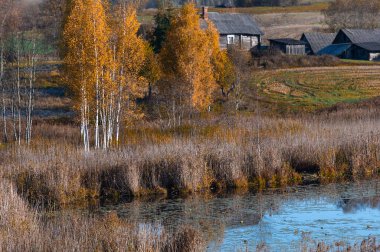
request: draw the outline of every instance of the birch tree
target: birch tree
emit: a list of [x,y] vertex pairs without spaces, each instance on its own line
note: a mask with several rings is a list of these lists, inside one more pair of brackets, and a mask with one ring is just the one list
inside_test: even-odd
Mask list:
[[111,60],[111,55],[109,47],[110,30],[107,23],[107,18],[103,2],[99,0],[73,0],[70,5],[71,9],[64,30],[64,37],[67,49],[67,53],[65,58],[65,62],[70,79],[68,81],[76,96],[81,116],[81,132],[85,149],[87,152],[90,147],[90,137],[89,133],[90,121],[91,116],[94,115],[94,134],[95,148],[100,148],[100,133],[101,99],[105,93],[104,88],[108,79],[107,68]]
[[3,137],[3,141],[6,142],[8,141],[7,123],[6,112],[5,81],[4,82],[5,68],[5,49],[6,29],[6,24],[10,14],[12,13],[12,8],[13,10],[14,6],[11,0],[0,0],[0,5],[2,6],[0,9],[0,79],[1,99],[2,109]]
[[114,15],[107,15],[108,6],[103,1],[97,0],[72,0],[64,31],[65,49],[65,60],[67,80],[74,94],[77,108],[81,115],[81,130],[84,146],[87,152],[90,148],[90,123],[94,124],[94,147],[108,149],[114,142],[119,145],[120,137],[120,131],[123,121],[132,120],[141,114],[137,112],[136,99],[145,96],[149,80],[143,76],[143,71],[146,61],[148,44],[136,34],[139,28],[135,9],[125,4],[120,4],[116,9]]
[[136,99],[144,96],[148,87],[148,79],[143,76],[143,71],[150,48],[147,42],[144,41],[137,33],[140,26],[137,19],[136,10],[131,6],[124,3],[117,8],[115,19],[115,28],[114,28],[116,40],[115,51],[115,57],[117,68],[117,92],[116,127],[116,144],[119,144],[120,138],[121,117],[127,120],[132,120],[142,115],[138,110],[136,104]]
[[34,94],[34,84],[36,79],[35,74],[35,70],[36,70],[35,66],[37,58],[36,51],[36,42],[35,37],[32,37],[29,41],[29,46],[26,57],[27,65],[27,79],[28,79],[27,83],[28,87],[26,89],[27,93],[26,94],[27,99],[25,108],[26,108],[25,114],[26,120],[25,136],[25,140],[28,145],[31,143],[32,135],[32,128],[33,122],[32,118]]
[[84,31],[86,28],[83,23],[83,17],[82,15],[85,11],[85,7],[83,1],[79,0],[72,0],[70,7],[70,12],[67,18],[67,22],[64,29],[65,51],[66,52],[65,59],[65,64],[67,75],[67,82],[74,95],[74,99],[76,102],[76,108],[80,111],[81,123],[81,134],[85,150],[88,151],[90,146],[89,132],[90,112],[89,104],[91,99],[90,94],[90,84],[87,79],[88,72],[87,57],[85,50],[86,45],[89,43],[84,35]]
[[223,96],[228,98],[229,94],[235,89],[236,85],[236,77],[233,63],[229,56],[227,50],[220,50],[219,38],[219,34],[216,28],[212,22],[208,22],[208,28],[206,31],[207,35],[209,38],[209,46],[211,51],[211,62],[213,69],[213,75],[218,86]]
[[14,77],[14,61],[16,56],[14,55],[15,49],[19,42],[13,38],[20,32],[19,30],[21,15],[20,1],[4,0],[0,0],[1,9],[0,10],[0,81],[2,116],[3,132],[3,142],[9,142],[8,133],[8,118],[7,114],[12,113],[14,109],[15,100],[11,99],[16,94],[11,91],[16,91],[15,85],[16,81]]
[[162,68],[166,79],[177,80],[169,87],[165,83],[165,88],[176,90],[173,94],[172,99],[174,112],[175,104],[187,104],[200,111],[207,109],[211,104],[213,100],[213,93],[217,87],[213,71],[213,67],[211,62],[213,51],[210,45],[210,39],[206,32],[200,28],[199,17],[193,4],[185,4],[181,9],[178,15],[173,20],[160,54],[162,63]]

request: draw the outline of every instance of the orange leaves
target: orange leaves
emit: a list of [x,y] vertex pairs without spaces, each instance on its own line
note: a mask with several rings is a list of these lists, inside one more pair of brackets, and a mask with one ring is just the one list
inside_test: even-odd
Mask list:
[[212,39],[207,32],[203,31],[200,27],[199,17],[193,4],[186,4],[181,9],[178,16],[174,19],[161,52],[161,57],[163,69],[166,78],[178,80],[175,86],[171,87],[178,89],[178,97],[182,97],[181,101],[186,101],[198,110],[205,110],[212,102],[212,96],[216,86],[211,59],[213,53],[210,47]]
[[110,16],[108,2],[101,0],[72,0],[69,13],[64,31],[64,38],[67,49],[65,60],[68,79],[68,84],[76,97],[77,107],[81,111],[82,133],[86,148],[89,144],[88,131],[88,123],[95,123],[95,147],[107,149],[114,141],[114,134],[118,144],[120,123],[124,120],[123,116],[134,119],[133,113],[136,109],[135,102],[136,98],[143,97],[147,90],[148,80],[141,74],[146,63],[147,45],[145,41],[136,34],[139,28],[135,9],[124,4],[119,5],[115,12]]
[[211,52],[211,61],[213,68],[213,74],[216,81],[221,90],[224,92],[231,88],[233,84],[235,78],[234,67],[232,62],[230,59],[226,50],[220,50],[219,39],[219,34],[212,22],[208,22],[208,28],[206,31],[209,38],[209,45]]
[[137,20],[136,12],[134,8],[127,6],[119,6],[114,15],[110,19],[105,11],[109,7],[104,5],[103,1],[97,0],[72,0],[70,13],[67,19],[64,31],[64,38],[68,51],[65,61],[67,67],[68,83],[73,89],[75,94],[80,89],[85,87],[89,93],[93,92],[95,83],[100,80],[101,87],[110,92],[116,92],[118,86],[117,82],[125,87],[130,93],[128,97],[132,96],[141,97],[147,86],[147,81],[140,74],[145,64],[147,51],[147,44],[143,39],[137,36],[137,32],[140,26]]
[[68,76],[68,83],[75,94],[79,94],[81,89],[85,89],[89,93],[93,92],[94,86],[106,69],[110,62],[110,51],[107,45],[110,35],[110,30],[107,24],[106,14],[104,10],[102,2],[97,0],[73,0],[71,12],[67,19],[64,30],[64,38],[67,49],[65,60]]
[[116,60],[118,80],[119,81],[118,85],[124,90],[123,99],[127,99],[129,103],[134,103],[134,99],[143,97],[147,89],[148,81],[141,73],[145,65],[147,54],[147,43],[142,38],[137,35],[138,30],[140,26],[137,19],[136,11],[132,6],[119,5],[114,18],[114,25],[113,30],[115,31],[114,36],[116,39],[115,49],[116,47]]

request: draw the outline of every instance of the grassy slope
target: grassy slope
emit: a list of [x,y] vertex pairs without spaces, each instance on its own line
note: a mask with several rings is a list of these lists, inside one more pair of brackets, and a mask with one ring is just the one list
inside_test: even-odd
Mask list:
[[[209,10],[210,12],[231,13],[235,13],[258,14],[285,14],[292,13],[315,12],[320,12],[328,7],[328,2],[318,2],[316,3],[296,6],[280,7],[265,6],[261,7],[250,7],[228,8],[220,8],[210,7]],[[152,24],[154,15],[155,15],[156,11],[155,9],[147,9],[149,10],[144,10],[138,15],[138,19],[140,23],[147,24]],[[201,11],[199,8],[199,12]]]
[[[271,71],[267,71],[257,72],[251,83],[251,90],[258,84],[262,107],[279,112],[296,112],[303,111],[305,112],[328,107],[343,102],[355,102],[373,97],[378,96],[380,89],[380,66],[375,65],[373,66],[347,66],[316,68],[305,68]],[[246,97],[246,102],[249,106],[253,104],[254,96],[249,94]]]

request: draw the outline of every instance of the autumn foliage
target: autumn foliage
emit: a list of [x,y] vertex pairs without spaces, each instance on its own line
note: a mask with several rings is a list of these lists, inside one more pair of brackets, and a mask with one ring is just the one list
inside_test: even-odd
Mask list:
[[143,97],[148,86],[148,79],[144,77],[142,73],[147,64],[146,60],[149,53],[149,48],[147,43],[137,35],[139,27],[135,9],[124,4],[116,7],[112,15],[106,11],[110,8],[104,1],[90,0],[72,0],[70,10],[64,30],[64,36],[67,53],[65,59],[67,74],[67,81],[76,99],[76,106],[81,115],[81,131],[84,144],[87,151],[90,146],[90,123],[94,124],[93,131],[95,147],[106,149],[113,143],[119,144],[121,122],[129,120],[138,114],[135,104],[136,99]]
[[177,16],[173,21],[162,49],[161,54],[162,64],[165,66],[164,73],[168,78],[177,79],[176,85],[181,87],[174,86],[170,88],[180,88],[182,101],[189,103],[195,108],[202,111],[212,104],[212,95],[216,88],[216,81],[213,73],[212,58],[214,51],[212,37],[208,36],[208,30],[205,31],[201,29],[200,24],[199,17],[193,4],[185,4]]
[[218,85],[222,91],[233,82],[233,68],[226,52],[219,49],[219,35],[212,23],[207,22],[205,29],[201,27],[199,16],[194,4],[186,4],[181,9],[170,16],[170,26],[167,30],[159,55],[155,55],[151,46],[137,34],[140,26],[137,20],[136,9],[130,5],[123,3],[112,7],[100,0],[71,0],[68,13],[64,28],[65,56],[67,82],[75,98],[76,106],[81,116],[81,131],[85,149],[90,149],[90,143],[94,142],[95,148],[107,149],[114,144],[119,145],[121,128],[144,115],[137,105],[137,100],[151,94],[152,86],[157,85],[161,93],[173,101],[173,107],[179,106],[192,108],[197,111],[205,111],[211,108]]

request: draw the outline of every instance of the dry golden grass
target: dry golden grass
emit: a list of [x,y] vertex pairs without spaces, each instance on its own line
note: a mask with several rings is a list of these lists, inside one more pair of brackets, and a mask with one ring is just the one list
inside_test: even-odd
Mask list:
[[142,252],[151,251],[201,251],[205,246],[200,234],[195,230],[185,226],[170,232],[166,231],[163,226],[156,224],[131,223],[118,217],[116,213],[112,212],[108,213],[103,216],[85,216],[79,212],[54,213],[40,212],[37,208],[29,207],[25,201],[20,197],[10,183],[2,179],[0,185],[0,251],[132,251],[138,251]]
[[370,108],[347,108],[333,112],[324,112],[319,115],[290,118],[282,118],[243,116],[199,120],[181,127],[166,128],[159,124],[152,124],[148,129],[137,127],[126,132],[124,146],[106,151],[95,151],[84,153],[79,140],[78,132],[74,126],[66,125],[49,126],[43,123],[36,125],[36,138],[31,147],[22,147],[10,145],[0,150],[3,158],[0,162],[1,177],[13,182],[18,192],[34,205],[53,206],[59,207],[68,205],[87,204],[91,200],[105,199],[118,201],[130,197],[139,197],[151,194],[179,194],[200,193],[233,189],[276,187],[302,183],[302,173],[316,173],[322,182],[378,176],[380,164],[380,143],[380,120],[377,115],[378,109],[374,106]]
[[[305,173],[314,174],[322,182],[375,177],[379,174],[380,160],[380,125],[379,110],[380,98],[357,104],[340,105],[314,113],[296,117],[242,116],[204,116],[179,127],[170,127],[164,122],[154,122],[135,125],[123,132],[124,143],[122,147],[104,151],[83,152],[76,122],[66,122],[54,119],[37,121],[34,130],[34,140],[31,146],[18,146],[10,143],[0,148],[0,249],[6,251],[95,251],[201,251],[206,245],[200,232],[186,226],[177,231],[170,231],[159,225],[134,223],[119,218],[113,213],[102,216],[84,216],[76,213],[58,214],[47,212],[43,209],[73,207],[86,207],[101,200],[116,202],[127,198],[158,194],[163,195],[208,194],[233,189],[261,189],[303,183]],[[365,248],[373,248],[374,243],[370,240],[362,242]],[[364,74],[368,80],[372,79],[374,72],[366,69]],[[293,69],[295,75],[303,73],[306,69]],[[315,69],[317,75],[323,76],[323,69]],[[319,248],[331,248],[322,242]]]

